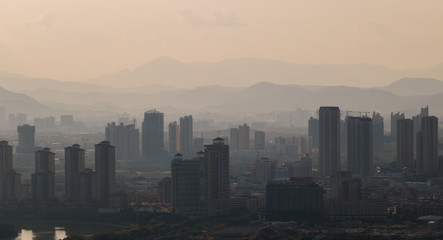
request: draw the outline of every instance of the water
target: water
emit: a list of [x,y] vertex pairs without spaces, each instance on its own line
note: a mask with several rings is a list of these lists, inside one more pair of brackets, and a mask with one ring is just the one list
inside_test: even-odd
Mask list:
[[76,222],[59,222],[41,221],[37,222],[33,221],[16,223],[15,222],[15,226],[18,231],[18,237],[10,240],[59,240],[64,238],[71,234],[89,236],[96,234],[103,233],[107,233],[122,230],[127,228],[124,226],[102,223]]
[[21,231],[18,237],[14,239],[16,240],[50,240],[54,239],[55,240],[63,239],[67,237],[66,230],[62,227],[56,227],[51,231],[34,231],[30,229],[21,229]]

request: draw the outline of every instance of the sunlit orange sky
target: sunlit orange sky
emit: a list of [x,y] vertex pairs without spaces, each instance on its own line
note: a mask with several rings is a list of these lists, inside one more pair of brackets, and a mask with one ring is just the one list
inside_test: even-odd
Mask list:
[[185,63],[200,61],[214,62],[232,58],[249,57],[284,60],[292,63],[315,64],[331,63],[340,64],[351,64],[364,63],[377,64],[399,70],[428,68],[443,63],[443,0],[416,1],[406,0],[281,0],[277,1],[249,0],[157,0],[105,0],[83,1],[53,0],[13,0],[0,0],[0,71],[8,71],[31,76],[48,77],[66,81],[85,81],[103,74],[109,74],[122,69],[131,69],[161,56],[169,56]]

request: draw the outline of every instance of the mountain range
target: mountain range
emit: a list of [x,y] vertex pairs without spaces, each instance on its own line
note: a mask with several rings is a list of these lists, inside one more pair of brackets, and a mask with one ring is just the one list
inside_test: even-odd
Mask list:
[[[101,77],[87,82],[63,82],[52,79],[27,77],[0,71],[0,107],[4,106],[7,112],[26,112],[33,116],[43,116],[70,113],[84,117],[98,114],[107,117],[120,113],[140,114],[149,109],[154,108],[179,114],[191,114],[201,112],[214,112],[227,113],[240,116],[246,113],[259,113],[277,111],[292,111],[299,108],[315,111],[320,105],[338,105],[344,110],[368,112],[376,110],[386,114],[392,111],[404,111],[412,117],[422,106],[429,105],[432,114],[443,116],[443,112],[440,108],[443,97],[443,82],[433,78],[403,78],[399,80],[386,80],[389,76],[394,79],[398,74],[386,68],[368,65],[336,66],[330,65],[312,66],[306,65],[292,70],[293,64],[260,60],[229,60],[215,64],[198,63],[184,64],[172,59],[163,57],[131,71],[122,71],[116,74]],[[359,87],[334,84],[316,84],[320,82],[331,81],[341,75],[345,80],[355,76],[355,83],[372,78],[381,71],[385,73],[385,80],[378,80],[380,84],[384,81],[390,83],[374,87]],[[192,88],[181,83],[190,80],[192,76],[196,77],[209,76],[218,71],[226,72],[208,79],[198,87]],[[307,84],[292,78],[297,69],[301,69],[298,74],[308,76],[302,79],[316,79],[323,75],[325,79],[308,81]],[[254,83],[243,87],[231,83],[240,79]],[[181,82],[170,87],[172,83],[165,79],[181,76]],[[272,64],[283,72],[279,75],[271,75],[270,70]],[[266,81],[252,82],[258,79],[268,79],[273,76],[275,81]],[[260,74],[254,73],[252,67],[241,69],[241,66],[254,66]],[[150,81],[153,75],[157,76],[156,81]],[[335,73],[329,79],[325,75]],[[217,80],[222,86],[212,83]],[[286,80],[293,83],[280,83]],[[313,71],[310,76],[306,70]],[[359,73],[363,77],[356,77]]]

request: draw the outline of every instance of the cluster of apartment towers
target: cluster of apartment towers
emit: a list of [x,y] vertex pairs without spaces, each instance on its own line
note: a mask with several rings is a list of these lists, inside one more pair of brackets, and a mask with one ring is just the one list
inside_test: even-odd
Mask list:
[[[309,121],[309,135],[312,136],[314,147],[318,142],[319,152],[319,172],[321,176],[330,176],[341,170],[340,161],[341,144],[347,144],[347,169],[355,174],[363,176],[369,176],[374,172],[373,159],[373,152],[380,152],[383,148],[383,138],[384,134],[383,123],[383,119],[378,113],[374,113],[372,119],[366,116],[356,117],[347,116],[344,121],[340,121],[340,111],[339,107],[320,107],[319,112],[319,119],[311,118]],[[437,173],[439,169],[438,154],[438,118],[434,116],[429,116],[429,111],[427,107],[421,109],[421,113],[411,119],[405,118],[404,114],[396,113],[391,113],[391,134],[396,143],[397,161],[397,168],[405,171],[428,174],[432,175]],[[343,131],[342,127],[346,127],[346,131]],[[341,140],[346,137],[346,141]]]
[[[85,150],[76,144],[65,148],[65,188],[66,200],[69,202],[87,204],[99,204],[100,206],[107,207],[114,187],[115,179],[115,147],[111,145],[109,141],[103,141],[95,145],[95,171],[91,169],[85,168]],[[55,191],[55,155],[48,147],[34,152],[35,156],[35,171],[31,176],[31,191],[32,199],[39,204],[43,205],[56,200]],[[13,170],[13,147],[9,145],[7,141],[2,141],[0,144],[0,192],[1,200],[12,201],[16,201],[21,199],[21,175]],[[23,136],[35,132],[35,126],[24,125],[18,127],[19,135],[19,146],[16,152],[23,153],[34,150],[27,145],[22,142],[27,141],[31,139]]]

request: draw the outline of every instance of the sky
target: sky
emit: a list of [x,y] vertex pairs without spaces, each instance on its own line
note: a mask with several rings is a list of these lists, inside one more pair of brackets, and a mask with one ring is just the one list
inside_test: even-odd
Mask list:
[[299,64],[354,64],[365,63],[381,65],[398,70],[429,68],[443,63],[443,0],[416,1],[408,0],[282,0],[275,1],[253,0],[101,0],[86,1],[54,0],[0,0],[0,70],[36,77],[46,77],[66,81],[86,81],[104,74],[110,74],[123,69],[131,69],[162,56],[168,56],[183,62],[215,62],[227,59],[249,57],[281,60]]

